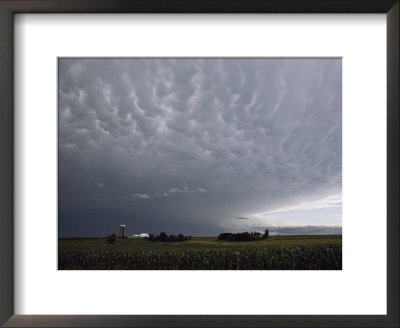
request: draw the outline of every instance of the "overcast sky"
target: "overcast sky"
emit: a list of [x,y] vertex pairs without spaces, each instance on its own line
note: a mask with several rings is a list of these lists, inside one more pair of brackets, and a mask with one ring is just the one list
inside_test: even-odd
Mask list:
[[101,236],[117,232],[120,224],[125,224],[128,234],[144,232],[153,233],[182,233],[195,236],[214,235],[223,232],[259,229],[270,226],[341,226],[342,142],[342,89],[341,59],[182,59],[59,59],[59,236]]

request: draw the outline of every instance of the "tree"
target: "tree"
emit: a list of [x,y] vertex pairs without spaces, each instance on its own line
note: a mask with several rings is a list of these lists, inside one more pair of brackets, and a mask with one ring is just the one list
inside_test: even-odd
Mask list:
[[167,241],[168,237],[166,233],[167,232],[161,232],[159,236],[159,240],[162,241]]
[[170,242],[177,242],[189,240],[191,239],[191,235],[190,237],[187,237],[180,233],[181,234],[175,235],[171,234],[169,235],[168,236],[166,232],[161,232],[160,235],[156,236],[152,234],[150,234],[148,240],[151,241]]
[[116,240],[116,235],[114,234],[110,235],[108,235],[106,239],[107,241],[107,243],[112,244],[114,244]]
[[269,237],[269,229],[267,229],[266,228],[265,233],[263,237],[263,239],[268,239]]

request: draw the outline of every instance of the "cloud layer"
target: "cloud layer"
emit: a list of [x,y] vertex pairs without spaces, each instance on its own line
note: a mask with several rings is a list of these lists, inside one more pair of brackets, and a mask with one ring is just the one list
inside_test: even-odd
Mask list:
[[[164,229],[171,233],[210,234],[218,232],[232,219],[313,201],[341,193],[341,59],[59,59],[59,235],[106,234],[123,222],[131,232],[158,232]],[[321,225],[330,224],[321,218]]]

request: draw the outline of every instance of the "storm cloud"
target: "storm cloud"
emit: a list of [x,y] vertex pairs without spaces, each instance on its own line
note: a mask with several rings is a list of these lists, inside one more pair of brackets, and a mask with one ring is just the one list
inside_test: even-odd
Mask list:
[[[195,235],[213,235],[230,229],[232,222],[243,225],[239,228],[233,225],[231,230],[239,230],[252,223],[252,215],[269,212],[341,194],[342,168],[342,128],[341,92],[342,68],[340,59],[161,59],[85,59],[59,58],[59,88],[58,92],[59,128],[59,236],[102,235],[115,232],[120,224],[126,224],[127,233],[158,233],[162,231]],[[259,225],[271,225],[266,214],[264,222],[258,217]],[[332,225],[321,216],[320,225]]]

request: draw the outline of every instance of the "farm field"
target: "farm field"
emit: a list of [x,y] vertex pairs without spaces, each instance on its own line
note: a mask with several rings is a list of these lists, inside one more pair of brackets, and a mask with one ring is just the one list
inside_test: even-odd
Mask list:
[[59,239],[58,250],[58,269],[63,270],[342,270],[342,235],[293,235],[291,236],[272,236],[268,239],[248,242],[239,242],[219,241],[217,237],[194,237],[190,240],[182,242],[153,242],[143,239],[117,238],[115,244],[108,244],[105,238],[87,238]]

